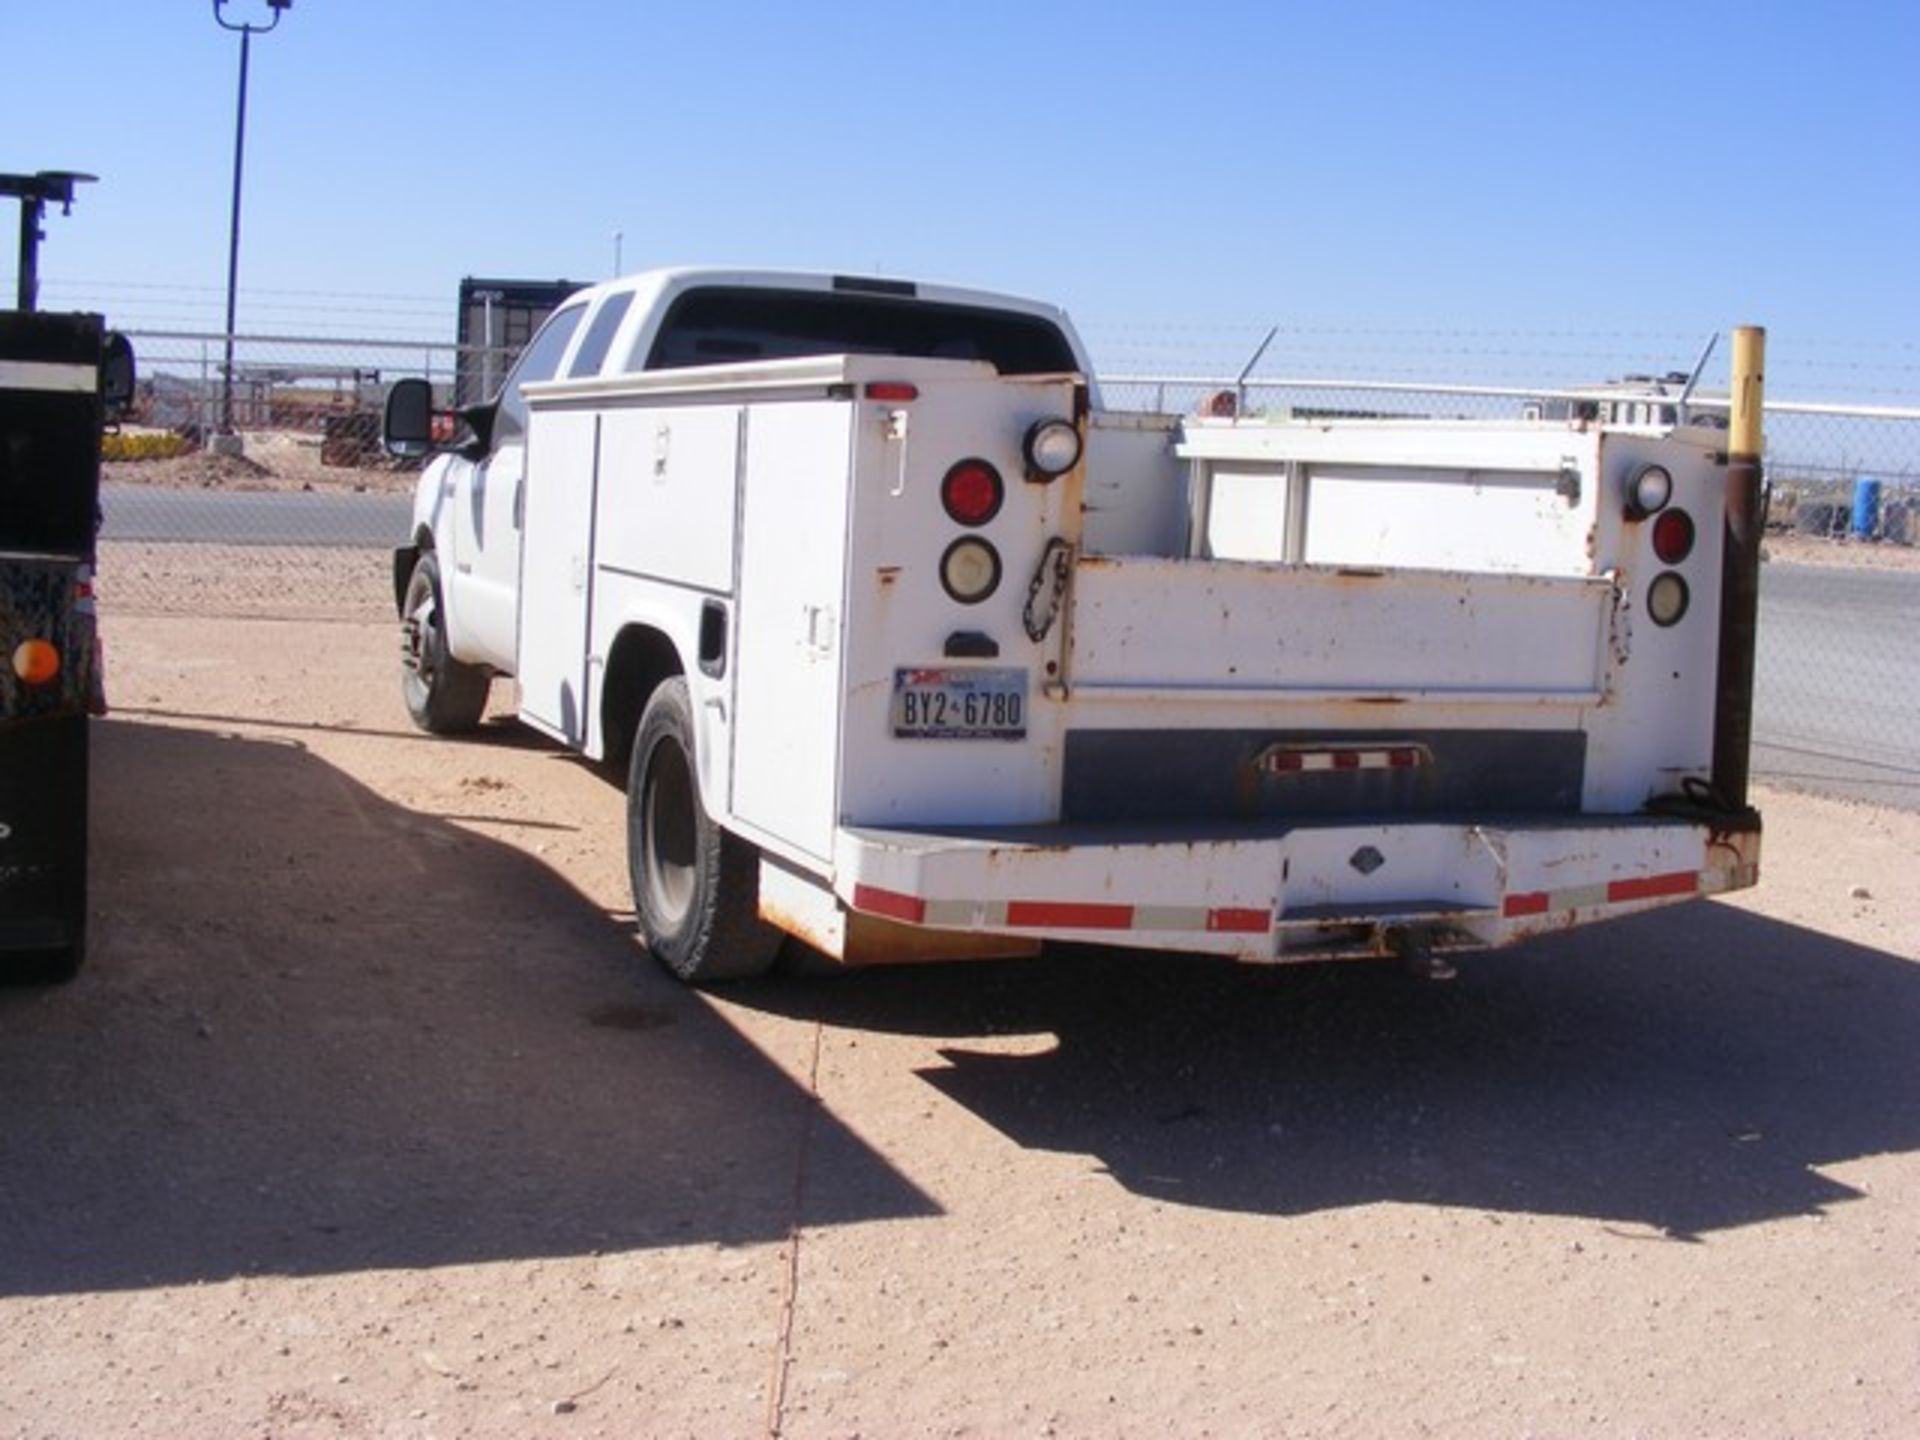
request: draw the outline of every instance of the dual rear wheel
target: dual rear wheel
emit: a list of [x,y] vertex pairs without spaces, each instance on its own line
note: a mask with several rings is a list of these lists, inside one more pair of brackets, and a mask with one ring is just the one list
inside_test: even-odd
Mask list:
[[767,973],[775,961],[785,935],[758,918],[758,850],[714,823],[701,802],[695,756],[693,711],[685,678],[676,676],[656,687],[644,710],[630,757],[627,796],[629,866],[638,928],[653,955],[681,980],[697,984],[749,978]]
[[[784,936],[757,916],[758,851],[724,830],[709,817],[700,798],[692,705],[685,677],[675,676],[657,686],[644,709],[630,756],[627,795],[628,858],[637,925],[651,953],[678,978],[696,984],[751,978],[771,969]],[[484,714],[491,679],[487,670],[455,660],[447,645],[441,575],[435,555],[426,550],[414,565],[402,602],[403,693],[410,716],[420,728],[436,735],[474,730]]]

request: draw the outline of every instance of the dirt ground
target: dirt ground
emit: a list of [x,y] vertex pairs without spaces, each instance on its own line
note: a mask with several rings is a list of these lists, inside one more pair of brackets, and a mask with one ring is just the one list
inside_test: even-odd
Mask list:
[[243,451],[239,456],[225,456],[203,449],[167,459],[109,462],[102,465],[103,482],[141,484],[163,487],[252,491],[337,490],[403,493],[411,492],[418,469],[385,460],[358,466],[336,466],[321,463],[322,435],[295,431],[246,432],[242,437]]
[[860,1436],[1893,1436],[1920,1428],[1920,817],[1772,793],[1760,889],[1472,960],[1449,986],[1364,967],[1244,969],[1175,956],[1079,950],[1040,961],[767,981],[702,995],[664,979],[630,941],[619,790],[504,718],[464,743],[424,739],[404,722],[389,624],[129,613],[113,605],[116,556],[101,568],[112,716],[95,726],[92,957],[73,986],[0,995],[0,1433],[21,1437]]
[[1877,569],[1920,570],[1920,547],[1827,538],[1776,531],[1768,534],[1764,543],[1764,559],[1770,563]]

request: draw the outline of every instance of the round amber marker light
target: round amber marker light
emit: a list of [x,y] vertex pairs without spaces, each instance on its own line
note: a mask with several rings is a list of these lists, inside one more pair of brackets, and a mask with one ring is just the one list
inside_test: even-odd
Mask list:
[[33,639],[22,642],[13,652],[12,663],[16,675],[26,684],[36,686],[47,684],[57,677],[60,671],[60,656],[58,650],[46,640]]

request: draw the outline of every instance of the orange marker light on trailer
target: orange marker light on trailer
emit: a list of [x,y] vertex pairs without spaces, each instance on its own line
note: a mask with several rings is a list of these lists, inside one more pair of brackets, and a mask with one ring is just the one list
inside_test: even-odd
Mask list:
[[13,669],[21,681],[30,686],[42,686],[54,680],[60,672],[61,658],[58,650],[48,641],[37,639],[31,639],[18,644],[12,655]]

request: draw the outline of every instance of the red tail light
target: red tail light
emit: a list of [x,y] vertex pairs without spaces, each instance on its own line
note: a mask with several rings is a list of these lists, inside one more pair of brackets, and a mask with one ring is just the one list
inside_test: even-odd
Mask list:
[[1678,564],[1690,554],[1695,541],[1695,527],[1689,515],[1681,509],[1668,509],[1659,514],[1653,526],[1652,542],[1655,553],[1662,562],[1668,565]]
[[916,385],[903,382],[869,382],[865,388],[865,395],[870,400],[886,402],[910,402],[916,400],[919,393]]
[[1004,485],[996,469],[984,460],[968,459],[955,464],[944,477],[940,490],[942,503],[947,513],[957,524],[973,527],[984,525],[997,514],[1004,500]]

